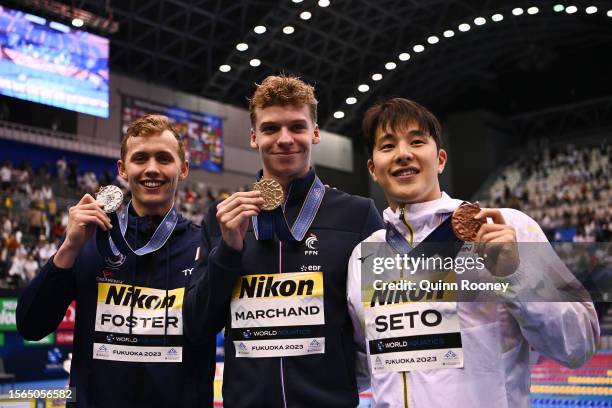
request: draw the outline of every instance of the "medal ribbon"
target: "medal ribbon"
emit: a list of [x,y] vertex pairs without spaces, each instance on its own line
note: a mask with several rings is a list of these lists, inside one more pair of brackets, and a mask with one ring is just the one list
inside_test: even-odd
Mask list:
[[121,254],[132,257],[145,255],[156,251],[162,247],[168,240],[175,228],[178,221],[178,213],[174,205],[172,207],[165,216],[153,234],[149,242],[140,248],[135,250],[126,242],[125,235],[128,224],[128,216],[130,201],[118,215],[115,211],[109,214],[113,227],[109,233],[98,228],[96,231],[96,241],[98,250],[103,257],[115,257]]
[[[395,227],[391,222],[385,222],[386,236],[386,241],[397,254],[407,254],[414,258],[422,255],[426,257],[437,254],[441,256],[450,256],[455,257],[463,244],[454,234],[451,223],[451,213],[443,214],[444,219],[441,224],[428,235],[421,243],[439,243],[444,245],[440,248],[429,246],[422,251],[417,251],[417,248],[412,246]],[[449,245],[454,242],[456,245]]]
[[289,229],[284,210],[284,206],[271,211],[263,211],[258,215],[251,218],[255,236],[259,240],[268,240],[273,239],[274,231],[281,241],[286,242],[294,240],[300,242],[304,237],[314,220],[323,199],[325,192],[325,187],[317,175],[310,187],[309,191],[297,217],[292,227]]

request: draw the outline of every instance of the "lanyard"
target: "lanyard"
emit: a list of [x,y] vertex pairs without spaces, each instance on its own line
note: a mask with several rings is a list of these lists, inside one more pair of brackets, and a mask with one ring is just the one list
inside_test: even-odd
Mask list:
[[286,242],[294,240],[300,242],[304,237],[314,220],[323,199],[325,192],[325,188],[318,176],[315,176],[305,200],[295,221],[290,230],[284,212],[284,206],[277,208],[272,211],[263,211],[258,215],[252,217],[252,223],[256,239],[260,240],[271,240],[275,231],[278,237],[281,241]]
[[125,239],[128,223],[128,215],[130,203],[118,214],[115,212],[109,214],[113,227],[109,233],[98,228],[96,231],[96,241],[98,249],[102,256],[107,257],[115,257],[121,254],[128,256],[142,256],[156,251],[162,247],[167,241],[173,232],[178,221],[178,212],[174,206],[170,209],[153,234],[150,240],[143,246],[135,250],[129,245]]

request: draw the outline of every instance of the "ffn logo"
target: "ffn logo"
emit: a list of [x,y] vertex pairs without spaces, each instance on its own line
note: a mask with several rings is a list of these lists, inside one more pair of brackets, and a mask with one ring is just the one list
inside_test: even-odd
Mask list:
[[305,256],[306,255],[318,255],[317,247],[318,241],[318,240],[315,234],[311,232],[310,234],[309,232],[309,236],[305,241],[305,245],[308,249],[304,251]]

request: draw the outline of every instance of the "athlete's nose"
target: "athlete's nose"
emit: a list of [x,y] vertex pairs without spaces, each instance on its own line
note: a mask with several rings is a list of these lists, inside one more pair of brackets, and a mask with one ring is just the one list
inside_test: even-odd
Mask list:
[[395,160],[397,161],[395,162],[403,162],[413,160],[414,158],[413,152],[411,146],[410,148],[410,144],[404,141],[400,141],[397,146],[396,156]]
[[294,140],[292,135],[288,128],[284,127],[282,127],[280,131],[280,135],[277,141],[278,145],[286,146],[290,145],[294,143]]

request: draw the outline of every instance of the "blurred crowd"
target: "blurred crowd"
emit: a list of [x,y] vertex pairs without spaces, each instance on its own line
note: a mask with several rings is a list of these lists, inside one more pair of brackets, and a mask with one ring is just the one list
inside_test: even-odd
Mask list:
[[577,146],[570,144],[558,149],[550,147],[544,138],[536,148],[529,151],[511,165],[507,166],[501,175],[491,186],[489,192],[489,199],[484,201],[483,206],[507,207],[519,209],[534,218],[541,226],[551,241],[572,242],[610,242],[612,237],[612,208],[610,204],[612,197],[611,166],[612,147],[606,141],[594,146]]

